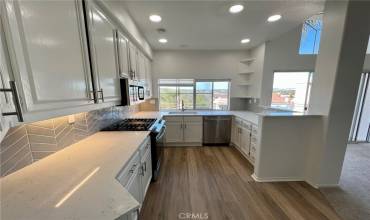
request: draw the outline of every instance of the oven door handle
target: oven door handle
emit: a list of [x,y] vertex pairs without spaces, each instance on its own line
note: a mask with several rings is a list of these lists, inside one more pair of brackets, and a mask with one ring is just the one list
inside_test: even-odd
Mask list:
[[156,138],[157,141],[161,139],[164,135],[165,134],[166,126],[164,125],[160,132],[160,134],[159,132]]

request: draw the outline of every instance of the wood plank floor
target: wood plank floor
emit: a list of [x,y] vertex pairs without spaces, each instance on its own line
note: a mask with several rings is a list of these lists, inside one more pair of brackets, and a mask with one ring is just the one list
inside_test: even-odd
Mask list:
[[182,219],[199,219],[222,220],[233,219],[237,220],[276,219],[292,219],[296,220],[303,219],[315,220],[322,219],[340,219],[336,213],[321,193],[307,184],[302,182],[276,183],[257,183],[251,177],[253,168],[246,159],[242,157],[236,149],[229,147],[188,147],[184,148],[165,148],[165,158],[158,181],[151,184],[141,211],[140,220],[152,220],[161,219],[165,220]]

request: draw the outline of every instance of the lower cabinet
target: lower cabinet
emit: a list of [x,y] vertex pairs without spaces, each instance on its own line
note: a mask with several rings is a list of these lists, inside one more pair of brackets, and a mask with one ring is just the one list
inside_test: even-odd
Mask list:
[[[152,177],[151,147],[150,138],[148,137],[139,148],[139,149],[125,166],[123,170],[118,175],[117,179],[127,190],[138,202],[142,205]],[[119,219],[130,220],[134,220],[138,219],[139,211],[140,207],[136,210],[134,210],[120,217]]]
[[166,146],[201,146],[203,139],[203,116],[168,116],[165,117],[167,129],[166,130],[165,142]]
[[234,146],[253,164],[254,164],[255,159],[256,155],[256,151],[258,139],[257,133],[258,127],[254,124],[248,121],[236,117],[233,119],[232,128],[231,141]]

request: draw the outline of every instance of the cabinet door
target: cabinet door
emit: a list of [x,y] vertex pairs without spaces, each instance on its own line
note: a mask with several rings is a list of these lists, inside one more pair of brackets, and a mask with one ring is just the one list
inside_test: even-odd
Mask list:
[[142,184],[143,200],[144,200],[147,190],[151,181],[152,175],[152,164],[151,155],[151,151],[149,148],[144,156],[142,163]]
[[130,79],[132,80],[136,80],[137,68],[137,50],[135,46],[131,43],[129,43],[129,50],[130,66]]
[[249,155],[250,151],[250,130],[249,130],[245,128],[241,128],[240,139],[240,146],[243,152],[247,155]]
[[115,28],[106,17],[104,14],[97,9],[95,5],[91,3],[89,6],[89,20],[90,26],[89,30],[90,34],[92,54],[93,61],[94,73],[96,81],[96,87],[99,92],[97,92],[97,96],[100,101],[119,101],[121,97],[120,88],[120,79],[118,71],[117,59],[116,42],[116,37]]
[[151,61],[147,58],[146,57],[145,62],[146,66],[145,64],[146,82],[146,98],[151,98],[152,96],[152,78],[151,65]]
[[139,175],[139,169],[137,166],[136,169],[132,172],[134,172],[130,179],[130,181],[127,186],[127,189],[134,198],[141,204],[143,200],[142,199],[142,190],[141,179],[141,175]]
[[118,31],[117,32],[117,44],[118,42],[117,48],[118,52],[119,68],[119,72],[121,77],[124,77],[129,78],[129,57],[128,53],[129,53],[128,45],[128,41],[126,37],[123,34]]
[[168,121],[166,124],[166,130],[165,139],[166,145],[168,145],[172,143],[179,143],[183,142],[183,126],[182,121]]
[[26,122],[28,113],[35,111],[44,110],[58,109],[92,103],[90,92],[92,90],[90,69],[89,68],[85,29],[81,1],[74,0],[54,1],[30,1],[6,0],[8,32],[6,33],[9,35],[8,44],[12,62],[13,72],[21,98],[24,115]]
[[[2,116],[2,112],[14,112],[15,109],[11,93],[0,92],[0,142],[6,134],[10,127],[14,125],[17,121],[16,116]],[[10,79],[10,69],[8,55],[6,51],[4,34],[2,24],[0,18],[0,89],[6,89],[11,87],[9,83]]]
[[203,118],[201,117],[184,117],[184,142],[191,143],[200,143],[202,142],[203,132]]
[[146,58],[139,50],[138,52],[138,68],[139,66],[138,71],[138,78],[139,82],[143,85],[145,85],[146,79],[146,75],[145,70],[146,72],[145,63],[145,58]]

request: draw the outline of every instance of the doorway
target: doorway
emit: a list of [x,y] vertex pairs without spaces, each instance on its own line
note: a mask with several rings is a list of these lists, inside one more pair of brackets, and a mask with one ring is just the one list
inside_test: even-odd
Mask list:
[[356,103],[350,134],[349,139],[349,143],[370,143],[370,73],[363,73],[361,77]]

